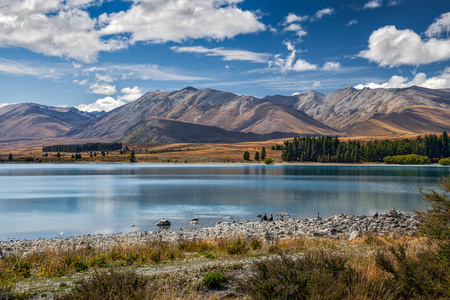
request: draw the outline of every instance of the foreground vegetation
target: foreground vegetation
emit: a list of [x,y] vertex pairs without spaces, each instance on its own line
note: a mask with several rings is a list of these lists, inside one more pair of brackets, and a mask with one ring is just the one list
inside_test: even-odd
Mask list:
[[[46,249],[26,255],[7,256],[0,259],[0,289],[8,292],[8,299],[25,299],[36,293],[54,292],[57,299],[181,299],[218,298],[217,293],[228,289],[235,298],[248,297],[252,299],[450,299],[450,289],[450,177],[445,177],[440,183],[440,190],[420,190],[428,206],[426,210],[417,211],[421,224],[418,236],[395,237],[389,233],[383,236],[368,234],[360,239],[349,241],[345,239],[316,238],[301,236],[269,241],[258,239],[243,239],[164,242],[149,241],[145,243],[129,242],[106,249],[87,245],[63,251]],[[48,289],[38,284],[49,281],[67,280],[55,288]]]

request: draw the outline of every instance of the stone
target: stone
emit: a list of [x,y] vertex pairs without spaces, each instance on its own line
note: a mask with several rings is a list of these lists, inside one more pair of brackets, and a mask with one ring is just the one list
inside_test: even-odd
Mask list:
[[356,238],[360,237],[360,232],[356,230],[355,230],[351,232],[349,236],[349,240],[351,241],[352,240],[358,239]]

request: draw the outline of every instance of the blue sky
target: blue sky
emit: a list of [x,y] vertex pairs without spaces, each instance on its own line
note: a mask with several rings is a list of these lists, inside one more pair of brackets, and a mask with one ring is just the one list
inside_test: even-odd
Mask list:
[[9,103],[34,102],[54,106],[75,106],[84,110],[108,110],[134,100],[144,93],[156,90],[171,91],[190,86],[216,89],[260,97],[277,94],[287,95],[312,90],[327,93],[347,86],[376,88],[381,87],[392,88],[416,85],[432,88],[450,88],[450,2],[446,0],[344,0],[340,1],[236,0],[138,0],[125,1],[93,0],[0,0],[0,106]]

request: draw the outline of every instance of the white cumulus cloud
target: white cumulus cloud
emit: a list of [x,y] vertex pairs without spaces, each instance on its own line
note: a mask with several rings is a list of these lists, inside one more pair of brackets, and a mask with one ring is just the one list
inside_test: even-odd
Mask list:
[[431,24],[425,33],[429,38],[435,37],[439,37],[440,35],[445,33],[448,36],[450,32],[450,12],[443,14],[438,18],[437,18],[433,24]]
[[237,60],[242,61],[246,61],[258,63],[267,63],[270,55],[265,53],[258,53],[244,50],[236,49],[226,49],[221,47],[217,48],[208,48],[201,46],[188,46],[184,47],[178,46],[174,46],[170,49],[177,53],[187,53],[204,54],[208,56],[217,56],[222,57],[223,60],[228,61],[232,61]]
[[88,12],[83,10],[91,1],[35,0],[18,0],[14,1],[0,1],[0,47],[8,47],[12,46],[24,48],[34,52],[50,56],[66,57],[85,62],[94,62],[99,51],[111,51],[121,49],[127,46],[119,39],[111,38],[103,41],[100,34],[96,28],[97,24],[96,20],[91,18]]
[[89,87],[89,92],[93,94],[111,95],[117,93],[115,85],[111,85],[103,82],[96,82]]
[[417,73],[411,81],[406,77],[396,75],[392,76],[388,82],[378,83],[372,82],[355,86],[358,89],[369,88],[373,89],[378,88],[404,88],[412,86],[416,86],[433,89],[446,89],[450,88],[450,67],[447,67],[440,75],[433,77],[427,78],[427,75],[424,73]]
[[92,18],[87,9],[92,6],[101,4],[103,0],[16,0],[12,1],[2,0],[0,4],[0,47],[21,47],[40,54],[68,58],[87,63],[96,62],[99,52],[104,51],[109,52],[123,49],[139,41],[158,43],[170,41],[181,41],[200,38],[219,39],[232,38],[240,34],[252,33],[266,29],[265,25],[259,21],[259,17],[254,12],[242,10],[236,6],[241,0],[133,0],[130,9],[109,14],[105,13],[97,18]]
[[124,95],[118,97],[118,100],[133,101],[139,98],[143,95],[142,89],[137,86],[132,87],[134,88],[127,87],[120,90]]
[[373,0],[368,2],[362,7],[365,9],[372,9],[377,8],[382,6],[382,0]]
[[293,13],[289,13],[289,14],[286,18],[285,22],[288,24],[296,22],[300,22],[304,21],[309,20],[309,16],[297,16],[297,15]]
[[341,66],[339,62],[334,62],[328,61],[327,63],[326,61],[322,69],[322,70],[327,71],[333,71],[338,70],[342,67]]
[[221,40],[227,38],[231,38],[239,34],[250,33],[265,30],[265,25],[260,22],[258,17],[255,13],[237,8],[236,3],[243,1],[229,0],[144,0],[138,1],[136,0],[129,10],[108,15],[104,14],[99,17],[100,22],[107,25],[100,30],[103,35],[120,34],[127,33],[131,34],[131,42],[146,41],[157,43],[163,43],[169,41],[179,42],[190,39],[209,38]]
[[307,35],[307,33],[300,24],[293,23],[291,24],[290,24],[283,29],[286,31],[292,31],[296,33],[296,35],[300,37],[300,38],[306,35]]
[[282,57],[281,54],[277,54],[272,61],[269,62],[269,68],[273,67],[278,68],[280,72],[285,73],[289,71],[295,71],[300,72],[314,70],[318,69],[317,65],[312,64],[302,59],[296,59],[296,52],[297,52],[295,48],[290,42],[285,43],[287,49],[292,52],[285,58]]
[[403,30],[399,30],[394,26],[385,26],[373,32],[370,36],[368,50],[360,51],[359,56],[377,63],[381,66],[385,66],[394,67],[404,65],[409,65],[416,66],[430,63],[445,60],[450,58],[450,39],[440,39],[432,38],[428,40],[424,40],[417,34],[411,30],[407,29]]
[[105,111],[107,112],[112,110],[125,104],[127,104],[121,100],[117,100],[111,97],[107,97],[99,99],[93,103],[89,104],[81,104],[75,107],[81,111],[91,112],[98,111]]

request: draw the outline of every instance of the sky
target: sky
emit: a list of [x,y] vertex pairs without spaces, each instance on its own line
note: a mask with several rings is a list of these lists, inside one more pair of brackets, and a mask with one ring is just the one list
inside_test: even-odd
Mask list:
[[0,0],[0,107],[11,103],[34,102],[50,106],[73,107],[87,111],[108,111],[138,98],[146,92],[179,90],[187,86],[215,89],[258,97],[277,94],[288,95],[314,90],[325,94],[349,86],[357,88],[403,88],[414,85],[439,89],[450,88],[450,0],[315,0],[128,0]]

